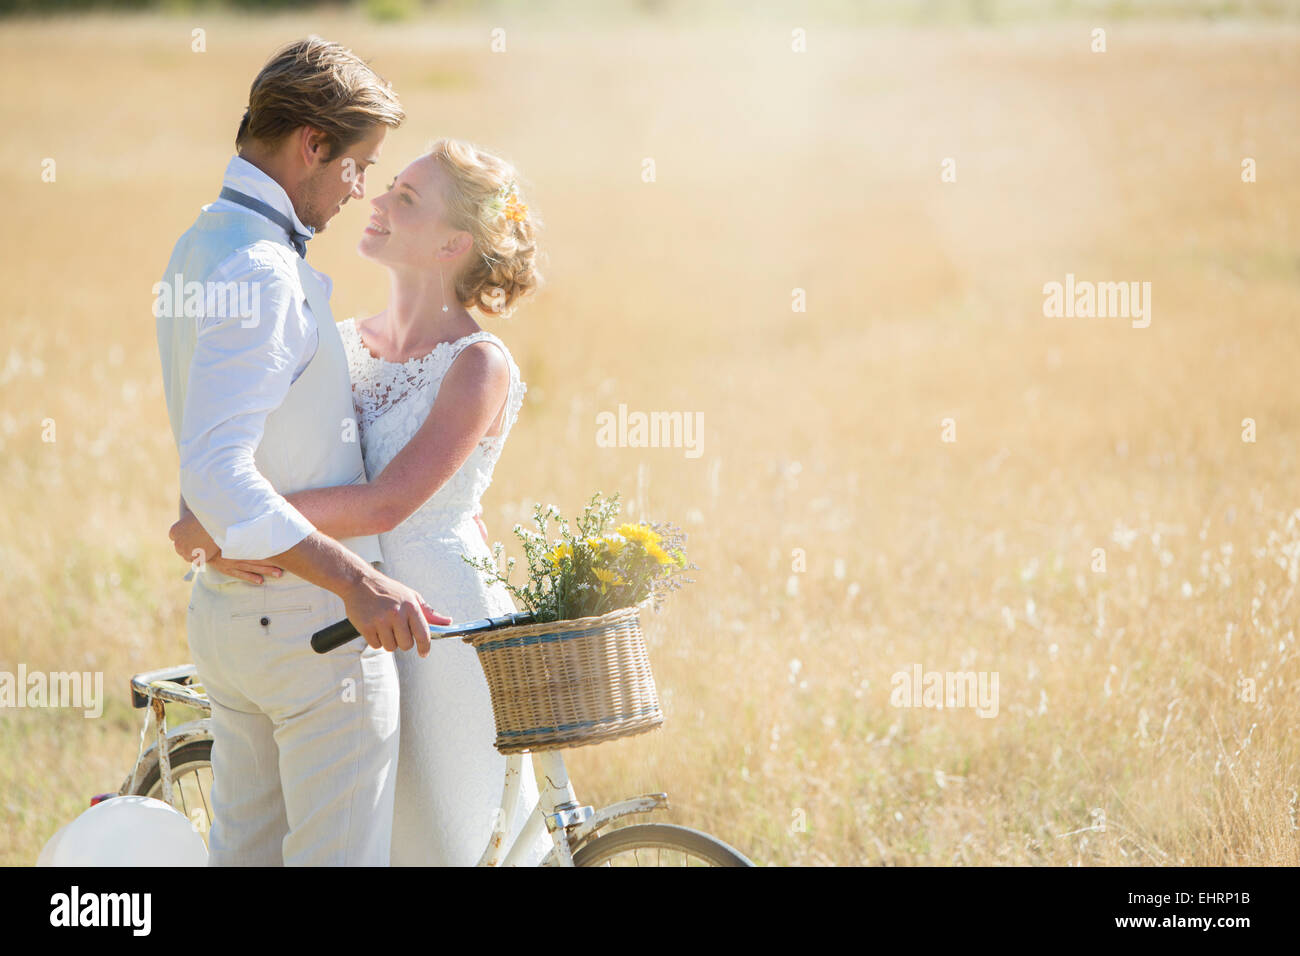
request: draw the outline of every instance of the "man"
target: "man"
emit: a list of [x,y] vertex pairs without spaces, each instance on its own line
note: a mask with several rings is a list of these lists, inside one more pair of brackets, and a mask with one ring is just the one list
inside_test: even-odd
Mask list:
[[[220,548],[195,577],[187,624],[191,654],[212,704],[213,774],[210,862],[214,865],[385,865],[389,860],[395,765],[399,742],[397,673],[391,654],[396,649],[429,652],[428,623],[449,624],[410,589],[374,569],[381,556],[375,536],[336,541],[318,532],[283,497],[300,489],[365,481],[343,344],[329,310],[330,280],[305,263],[305,242],[352,198],[363,198],[366,169],[378,160],[385,133],[405,118],[394,93],[362,60],[336,44],[312,36],[276,52],[254,81],[220,195],[177,242],[163,280],[180,291],[201,283],[204,303],[187,294],[155,310],[168,412],[180,455],[181,508],[189,507]],[[347,615],[364,637],[323,656],[310,650],[311,633]],[[265,584],[248,583],[263,571]]]

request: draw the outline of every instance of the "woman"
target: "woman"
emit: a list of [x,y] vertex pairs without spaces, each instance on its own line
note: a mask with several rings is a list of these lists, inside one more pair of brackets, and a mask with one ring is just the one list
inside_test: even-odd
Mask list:
[[[390,299],[384,312],[339,325],[347,349],[368,484],[309,490],[287,498],[319,530],[335,538],[379,532],[387,574],[415,588],[430,605],[460,621],[513,612],[513,600],[500,584],[490,586],[461,556],[490,556],[475,515],[527,388],[502,340],[480,328],[469,310],[492,316],[508,315],[517,299],[537,287],[535,220],[520,197],[515,171],[508,163],[463,141],[443,139],[396,177],[388,191],[372,199],[372,214],[357,251],[390,271]],[[474,865],[487,844],[500,802],[506,759],[493,748],[495,730],[487,685],[473,651],[460,640],[434,641],[427,659],[412,653],[396,654],[400,682],[401,722],[391,859],[394,865]],[[191,515],[173,527],[173,539],[181,556],[218,550]],[[507,841],[515,836],[538,800],[530,761],[525,757],[523,797],[515,820],[507,822]],[[551,844],[544,834],[530,852],[536,863]]]

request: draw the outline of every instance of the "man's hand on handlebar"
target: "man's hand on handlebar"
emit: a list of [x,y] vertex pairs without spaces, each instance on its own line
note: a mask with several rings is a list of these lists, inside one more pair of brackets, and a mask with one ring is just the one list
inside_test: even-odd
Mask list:
[[376,571],[364,575],[361,582],[344,595],[347,616],[370,646],[390,651],[417,649],[421,658],[428,657],[430,646],[428,624],[447,625],[452,620],[430,608],[415,590]]

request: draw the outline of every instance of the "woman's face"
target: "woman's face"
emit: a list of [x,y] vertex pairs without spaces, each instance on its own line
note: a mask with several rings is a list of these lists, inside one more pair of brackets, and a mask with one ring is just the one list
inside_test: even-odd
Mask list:
[[387,190],[371,199],[372,215],[357,248],[362,256],[388,266],[438,270],[439,266],[449,275],[453,273],[460,257],[472,242],[469,232],[451,229],[445,221],[445,205],[442,197],[446,181],[439,163],[432,157],[422,157],[401,171]]

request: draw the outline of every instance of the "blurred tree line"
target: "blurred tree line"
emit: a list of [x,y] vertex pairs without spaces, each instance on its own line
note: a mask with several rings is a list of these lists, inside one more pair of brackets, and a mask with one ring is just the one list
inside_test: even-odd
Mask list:
[[[217,4],[179,3],[174,0],[0,0],[0,14],[21,13],[58,13],[88,11],[104,12],[157,10],[162,11],[173,11],[195,8],[202,6],[252,11],[257,9],[276,10],[307,7],[320,4],[320,0],[223,0]],[[332,6],[345,7],[351,4],[338,2]]]
[[202,9],[225,9],[243,12],[271,12],[312,7],[357,8],[378,19],[399,18],[418,13],[422,7],[439,7],[447,5],[436,0],[0,0],[0,16],[11,14],[52,14],[86,12],[134,12],[138,11],[183,12]]
[[89,12],[140,12],[185,13],[198,10],[224,9],[250,13],[310,8],[356,9],[374,21],[410,20],[427,13],[458,15],[489,12],[533,13],[543,16],[557,8],[609,15],[626,14],[658,16],[674,13],[700,17],[708,10],[747,19],[762,13],[824,22],[985,24],[1061,18],[1104,17],[1110,20],[1255,18],[1300,21],[1300,0],[0,0],[0,16]]

